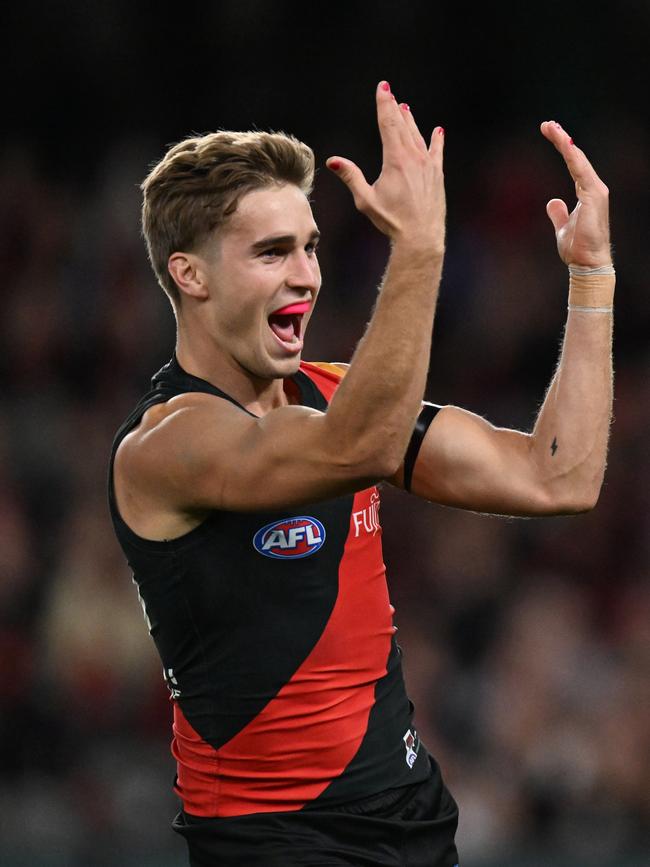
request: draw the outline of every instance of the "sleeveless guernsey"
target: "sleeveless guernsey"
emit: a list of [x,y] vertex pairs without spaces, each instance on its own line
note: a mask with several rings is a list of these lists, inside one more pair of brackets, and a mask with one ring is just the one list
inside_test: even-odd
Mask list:
[[[180,393],[201,392],[240,405],[216,387],[183,371],[175,358],[153,377],[152,386],[117,432],[112,448],[109,476],[109,504],[115,531],[131,568],[173,700],[173,753],[177,762],[176,790],[187,814],[203,817],[229,817],[261,812],[296,811],[336,806],[425,779],[431,772],[429,758],[412,725],[412,707],[405,692],[382,555],[378,489],[374,486],[351,495],[293,508],[251,513],[216,511],[186,535],[167,541],[150,541],[137,536],[120,517],[113,490],[113,461],[120,442],[139,422],[147,409]],[[325,412],[343,373],[332,366],[303,363],[286,387],[296,389],[302,404]]]

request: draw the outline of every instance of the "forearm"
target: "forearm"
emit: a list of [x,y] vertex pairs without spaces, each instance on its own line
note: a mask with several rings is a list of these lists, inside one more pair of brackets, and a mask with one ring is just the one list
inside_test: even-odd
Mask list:
[[345,379],[335,394],[327,413],[328,437],[340,455],[351,455],[350,460],[379,461],[383,475],[393,473],[401,461],[414,425],[425,389],[430,355],[432,331],[442,267],[442,254],[435,250],[416,249],[404,243],[395,243],[371,321],[356,351]]
[[537,473],[547,497],[557,511],[579,511],[593,507],[598,497],[604,473],[613,397],[612,343],[612,313],[575,311],[569,312],[559,364],[538,417],[531,440],[531,447]]
[[[612,316],[615,279],[611,259],[608,212],[608,191],[583,153],[557,122],[545,121],[541,130],[563,156],[576,186],[579,202],[570,214],[564,201],[554,198],[547,203],[547,212],[554,226],[559,255],[570,271],[569,314],[559,363],[532,433],[496,428],[480,417],[455,407],[443,407],[429,427],[416,457],[410,490],[420,496],[446,505],[507,515],[548,515],[584,511],[594,506],[603,480],[612,404]],[[404,482],[400,472],[393,479],[398,486]]]

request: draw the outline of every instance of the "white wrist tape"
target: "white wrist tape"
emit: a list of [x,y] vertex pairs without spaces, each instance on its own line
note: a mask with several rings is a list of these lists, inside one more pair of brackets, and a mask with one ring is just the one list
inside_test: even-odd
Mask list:
[[605,307],[594,307],[586,306],[574,305],[568,304],[568,310],[572,312],[597,313],[613,313],[613,306]]
[[614,268],[611,264],[594,268],[575,265],[569,265],[570,282],[569,287],[569,310],[601,312],[611,312],[613,303],[616,278]]
[[613,264],[591,268],[584,266],[574,265],[570,264],[568,267],[570,275],[615,275],[615,270]]

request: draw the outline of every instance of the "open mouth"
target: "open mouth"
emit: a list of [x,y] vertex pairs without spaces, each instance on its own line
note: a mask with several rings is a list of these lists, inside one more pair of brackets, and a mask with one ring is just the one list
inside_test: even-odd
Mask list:
[[303,348],[302,331],[302,322],[304,314],[310,309],[311,303],[306,301],[291,304],[274,311],[268,318],[269,325],[278,342],[290,353],[297,353]]

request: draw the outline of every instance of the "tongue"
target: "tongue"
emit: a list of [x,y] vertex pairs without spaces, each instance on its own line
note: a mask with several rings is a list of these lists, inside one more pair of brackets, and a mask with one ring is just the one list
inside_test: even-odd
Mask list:
[[293,316],[287,315],[281,315],[275,312],[269,319],[269,325],[280,340],[291,343],[295,335],[295,325]]

